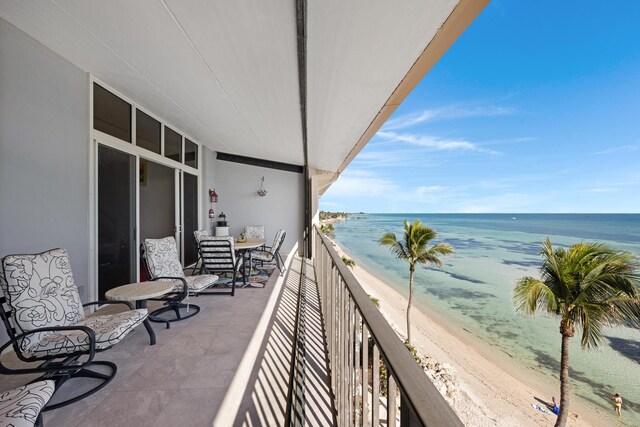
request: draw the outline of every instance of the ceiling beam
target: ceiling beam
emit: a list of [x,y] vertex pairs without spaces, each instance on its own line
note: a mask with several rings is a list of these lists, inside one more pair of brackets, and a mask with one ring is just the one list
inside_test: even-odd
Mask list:
[[304,166],[308,168],[308,153],[307,130],[307,123],[306,110],[307,100],[306,91],[307,87],[306,48],[306,0],[295,0],[296,14],[297,47],[298,69],[299,88],[302,134],[302,139],[304,159]]

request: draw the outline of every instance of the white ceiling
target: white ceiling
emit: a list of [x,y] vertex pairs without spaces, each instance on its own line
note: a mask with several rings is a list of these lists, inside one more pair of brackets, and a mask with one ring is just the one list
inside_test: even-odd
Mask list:
[[[298,74],[295,0],[241,0],[233,1],[191,0],[0,0],[0,15],[80,68],[92,74],[158,116],[214,150],[300,165],[304,164]],[[307,121],[309,166],[329,171],[336,171],[392,93],[460,0],[406,0],[402,2],[353,0],[307,0]]]

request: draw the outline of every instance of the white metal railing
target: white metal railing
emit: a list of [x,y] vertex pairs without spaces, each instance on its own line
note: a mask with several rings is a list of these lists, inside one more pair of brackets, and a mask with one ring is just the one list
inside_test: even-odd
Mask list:
[[391,327],[371,301],[355,277],[336,252],[328,238],[321,233],[318,227],[314,227],[314,264],[320,297],[331,375],[331,382],[338,426],[380,426],[381,418],[386,419],[386,427],[398,426],[398,416],[402,426],[463,426],[459,419],[425,374]]

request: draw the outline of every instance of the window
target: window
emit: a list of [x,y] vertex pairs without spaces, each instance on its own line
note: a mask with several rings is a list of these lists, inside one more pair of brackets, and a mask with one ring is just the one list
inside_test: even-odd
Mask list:
[[127,142],[131,142],[132,129],[131,116],[131,105],[125,101],[95,83],[94,82],[93,104],[93,128],[100,131]]
[[190,166],[196,168],[198,167],[197,161],[198,155],[198,146],[190,140],[185,138],[185,165]]
[[180,134],[165,126],[164,153],[165,157],[176,161],[182,163],[182,137]]
[[136,145],[158,154],[161,154],[160,146],[161,148],[161,135],[160,137],[161,129],[160,122],[154,119],[145,113],[139,110],[136,110]]

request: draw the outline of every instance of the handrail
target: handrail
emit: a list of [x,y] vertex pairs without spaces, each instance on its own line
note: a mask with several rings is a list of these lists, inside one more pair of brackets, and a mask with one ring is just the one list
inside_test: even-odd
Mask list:
[[[353,274],[336,252],[328,238],[320,231],[318,227],[314,226],[316,233],[330,257],[332,264],[337,270],[345,285],[362,318],[386,362],[387,366],[401,391],[401,398],[407,400],[410,406],[408,410],[401,407],[402,425],[414,425],[414,420],[424,426],[464,426],[456,414],[431,382],[386,320],[372,302]],[[335,370],[332,365],[332,375]]]

